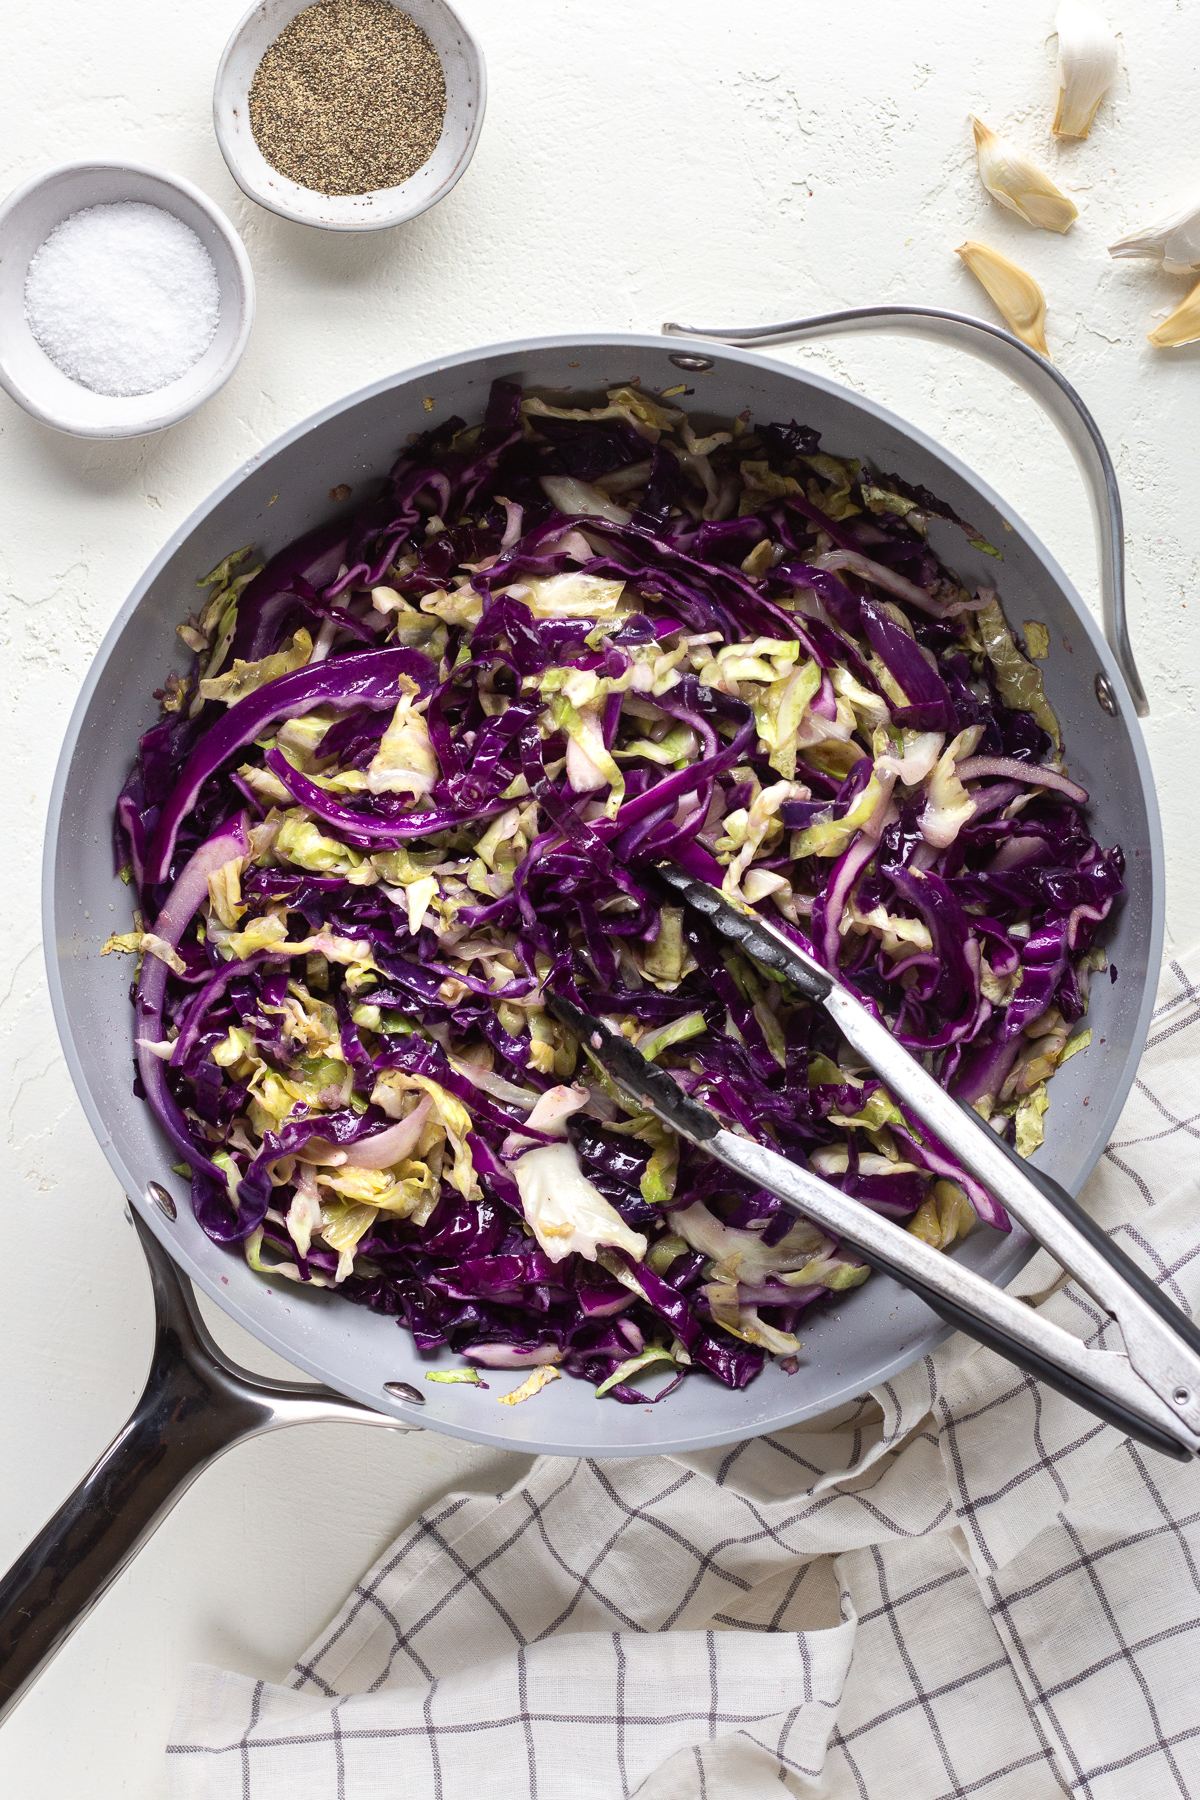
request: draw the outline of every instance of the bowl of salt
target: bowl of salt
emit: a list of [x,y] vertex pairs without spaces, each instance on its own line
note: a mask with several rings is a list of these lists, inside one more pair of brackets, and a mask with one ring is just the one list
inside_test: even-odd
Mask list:
[[60,432],[87,438],[133,437],[162,430],[195,412],[224,385],[234,371],[248,340],[254,313],[254,279],[242,241],[220,211],[190,182],[144,165],[94,161],[55,166],[22,185],[0,205],[0,385],[31,415]]

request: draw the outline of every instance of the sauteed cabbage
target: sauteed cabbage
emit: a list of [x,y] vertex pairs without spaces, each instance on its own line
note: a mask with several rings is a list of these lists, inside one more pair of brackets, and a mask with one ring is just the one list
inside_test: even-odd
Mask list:
[[450,418],[408,444],[379,492],[257,567],[247,546],[202,581],[208,597],[178,630],[191,666],[169,678],[118,805],[118,856],[137,894],[138,919],[105,947],[137,953],[138,1085],[174,1143],[203,1229],[271,1278],[314,1284],[398,1319],[422,1351],[450,1347],[481,1368],[561,1367],[619,1402],[646,1402],[635,1374],[705,1372],[742,1387],[773,1354],[793,1370],[803,1310],[867,1278],[862,1259],[632,1109],[544,1005],[551,989],[602,1015],[723,1118],[943,1248],[980,1218],[1007,1230],[1006,1216],[848,1051],[824,1012],[797,1001],[672,901],[654,866],[668,858],[756,906],[809,943],[939,1076],[1027,1154],[1041,1142],[1048,1078],[1081,1046],[1097,930],[1122,890],[1122,853],[1092,840],[1036,661],[1024,653],[989,586],[970,591],[930,547],[930,523],[955,516],[924,490],[825,449],[807,426],[739,418],[716,429],[632,381],[586,407],[496,381],[481,425]]

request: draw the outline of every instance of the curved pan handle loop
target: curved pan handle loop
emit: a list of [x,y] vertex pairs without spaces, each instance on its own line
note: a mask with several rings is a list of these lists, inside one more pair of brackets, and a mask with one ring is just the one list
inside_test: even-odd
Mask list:
[[154,1351],[147,1383],[129,1421],[75,1491],[0,1580],[0,1722],[6,1716],[195,1479],[209,1464],[239,1441],[294,1423],[338,1421],[422,1429],[368,1410],[321,1385],[263,1380],[226,1360],[200,1317],[191,1287],[134,1210],[133,1219],[149,1264],[156,1316]]
[[1104,439],[1080,395],[1050,363],[1011,334],[983,320],[945,310],[901,305],[852,308],[805,319],[758,327],[704,329],[667,322],[663,334],[708,339],[739,346],[766,346],[846,333],[887,330],[899,335],[938,339],[994,365],[1024,389],[1054,423],[1074,455],[1088,491],[1096,535],[1104,632],[1139,717],[1147,716],[1149,709],[1129,641],[1125,601],[1123,516],[1116,473]]

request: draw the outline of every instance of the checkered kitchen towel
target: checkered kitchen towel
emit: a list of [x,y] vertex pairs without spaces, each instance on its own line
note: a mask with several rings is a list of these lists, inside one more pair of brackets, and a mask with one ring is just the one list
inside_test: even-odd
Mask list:
[[[833,1800],[1051,1800],[1200,1799],[1200,1471],[1143,1451],[993,1355],[960,1338],[844,1412],[746,1444],[688,1456],[604,1462],[541,1458],[515,1490],[495,1498],[451,1494],[399,1538],[281,1687],[199,1666],[191,1672],[167,1755],[174,1800],[702,1800],[749,1800],[782,1792]],[[1167,968],[1138,1084],[1086,1195],[1098,1218],[1189,1311],[1200,1301],[1200,1233],[1195,1150],[1200,1133],[1200,952]],[[1094,1341],[1101,1324],[1095,1306],[1040,1252],[1019,1283],[1054,1318]]]

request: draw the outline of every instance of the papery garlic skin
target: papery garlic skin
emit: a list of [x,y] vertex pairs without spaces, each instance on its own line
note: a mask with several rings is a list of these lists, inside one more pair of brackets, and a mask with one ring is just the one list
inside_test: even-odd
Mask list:
[[1200,339],[1200,283],[1197,284],[1159,327],[1147,334],[1149,343],[1159,348],[1177,347]]
[[1078,216],[1078,208],[1035,162],[1015,145],[992,130],[972,114],[980,178],[990,194],[1033,226],[1061,233],[1065,233]]
[[1044,333],[1046,306],[1045,297],[1038,283],[1016,263],[991,247],[979,242],[969,241],[958,247],[957,252],[990,296],[1012,331],[1018,338],[1047,359],[1051,360]]
[[1200,272],[1200,193],[1196,193],[1184,206],[1154,222],[1143,231],[1129,236],[1109,247],[1109,254],[1115,258],[1161,258],[1164,272],[1170,275]]
[[1061,0],[1055,22],[1058,39],[1057,77],[1059,88],[1058,102],[1052,128],[1054,136],[1078,139],[1086,138],[1099,103],[1115,78],[1118,64],[1117,40],[1108,25],[1082,0]]

